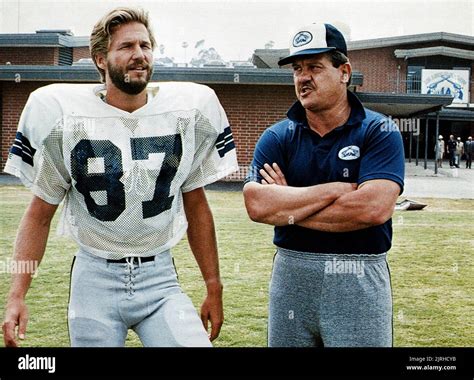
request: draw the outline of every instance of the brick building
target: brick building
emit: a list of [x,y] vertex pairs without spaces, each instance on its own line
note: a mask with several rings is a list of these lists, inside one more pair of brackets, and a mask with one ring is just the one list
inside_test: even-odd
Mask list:
[[[422,153],[425,146],[434,146],[436,117],[439,121],[439,130],[446,135],[453,133],[465,139],[469,135],[474,135],[473,73],[474,37],[440,33],[349,42],[349,56],[355,70],[350,89],[357,92],[363,103],[368,107],[394,117],[418,117],[429,118],[428,128],[415,137],[412,132],[403,133],[408,156],[412,154],[412,142],[416,142]],[[241,171],[230,179],[242,179],[250,162],[256,141],[265,128],[284,117],[287,110],[295,99],[291,70],[280,68],[276,63],[279,57],[286,55],[286,50],[267,50],[255,50],[254,59],[255,68],[192,68],[155,66],[152,81],[189,81],[206,84],[215,90],[229,118],[235,138]],[[29,95],[33,90],[51,83],[64,82],[90,83],[99,81],[99,76],[93,64],[78,62],[79,59],[90,57],[87,37],[76,37],[67,31],[39,31],[35,34],[0,34],[0,139],[1,143],[0,168],[4,165],[17,128],[19,117]],[[424,69],[468,70],[469,102],[450,106],[453,99],[449,94],[421,95],[420,76]],[[433,156],[432,149],[427,149],[427,157]]]

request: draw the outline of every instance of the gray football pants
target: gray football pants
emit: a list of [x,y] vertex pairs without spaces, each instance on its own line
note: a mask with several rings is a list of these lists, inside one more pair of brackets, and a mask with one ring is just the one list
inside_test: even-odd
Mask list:
[[71,288],[68,317],[71,346],[76,347],[123,347],[130,328],[136,332],[144,346],[150,347],[207,347],[211,346],[207,333],[190,299],[180,288],[170,252],[166,251],[156,255],[153,261],[138,263],[111,263],[80,249],[76,256],[71,279]]

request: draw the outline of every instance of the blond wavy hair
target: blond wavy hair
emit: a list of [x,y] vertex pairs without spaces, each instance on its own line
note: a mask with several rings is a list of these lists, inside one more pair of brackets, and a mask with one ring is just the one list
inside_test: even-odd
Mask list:
[[97,65],[96,57],[100,54],[107,56],[110,40],[115,28],[120,25],[132,22],[138,22],[144,25],[147,29],[152,47],[153,50],[156,45],[156,41],[153,35],[150,24],[148,13],[140,8],[119,7],[111,11],[101,18],[95,25],[90,37],[90,53],[93,61],[100,74],[102,82],[105,82],[105,71]]

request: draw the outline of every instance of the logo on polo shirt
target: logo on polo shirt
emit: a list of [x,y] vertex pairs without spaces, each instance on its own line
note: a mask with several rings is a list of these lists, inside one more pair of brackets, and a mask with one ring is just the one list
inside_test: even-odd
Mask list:
[[338,155],[339,159],[346,160],[354,160],[360,157],[360,150],[358,146],[353,145],[342,148],[339,152]]
[[293,46],[295,47],[299,47],[307,44],[311,42],[313,38],[312,34],[310,32],[306,31],[302,31],[295,35],[294,39],[293,40]]

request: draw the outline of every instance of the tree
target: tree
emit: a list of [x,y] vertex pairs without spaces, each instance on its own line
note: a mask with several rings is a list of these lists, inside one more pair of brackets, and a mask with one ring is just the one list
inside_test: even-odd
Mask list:
[[273,40],[268,41],[265,45],[265,49],[272,49],[274,45],[275,44]]
[[[215,49],[212,47],[208,49],[204,48],[199,51],[196,57],[191,60],[191,65],[195,67],[200,67],[205,64],[224,65],[225,67],[225,63],[221,57]],[[204,40],[200,40],[203,42],[198,46],[204,46]]]

